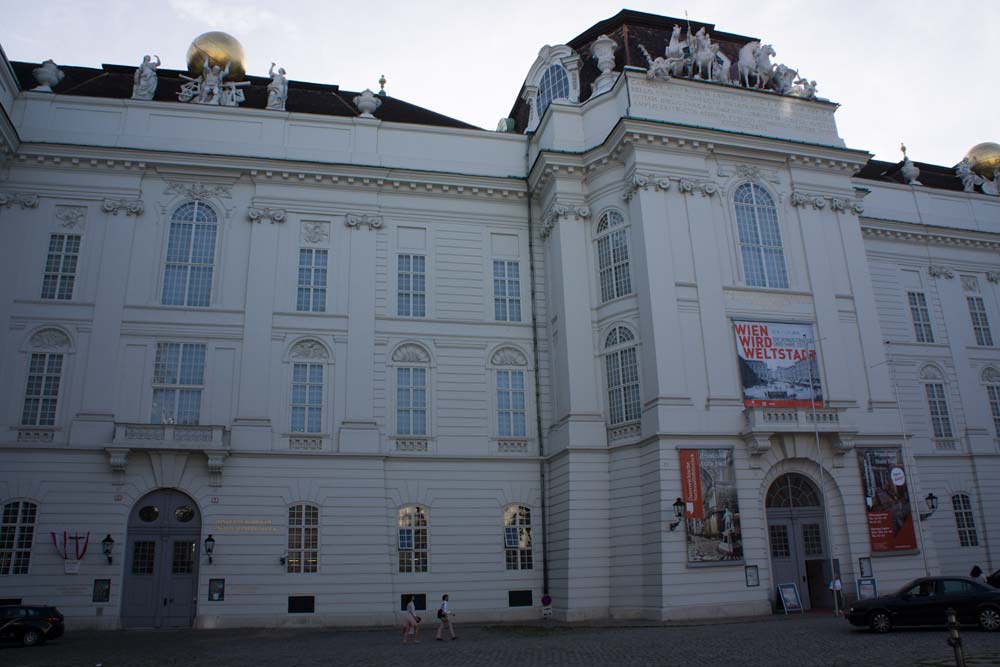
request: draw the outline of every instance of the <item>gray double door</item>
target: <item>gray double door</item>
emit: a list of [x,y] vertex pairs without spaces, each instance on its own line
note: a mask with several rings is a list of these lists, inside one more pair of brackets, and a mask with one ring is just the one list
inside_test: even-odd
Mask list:
[[124,628],[191,627],[196,613],[201,517],[196,504],[184,493],[171,489],[160,489],[144,496],[135,506],[130,514],[126,553],[122,619]]

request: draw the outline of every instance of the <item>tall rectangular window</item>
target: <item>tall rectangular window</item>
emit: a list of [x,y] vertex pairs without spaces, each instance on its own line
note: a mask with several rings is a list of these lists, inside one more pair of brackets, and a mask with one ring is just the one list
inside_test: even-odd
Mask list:
[[298,280],[296,310],[300,312],[325,312],[326,308],[328,250],[304,248],[299,250]]
[[744,279],[749,286],[788,288],[788,277],[783,252],[783,246],[777,212],[773,199],[767,191],[752,183],[744,183],[737,188],[734,199],[740,253],[743,263]]
[[155,358],[153,380],[153,400],[151,418],[152,423],[195,425],[199,423],[206,350],[206,344],[182,343],[158,343]]
[[28,574],[37,512],[37,504],[25,501],[15,501],[3,505],[2,520],[0,527],[0,576],[9,575]]
[[396,430],[398,435],[427,435],[426,369],[418,367],[397,368],[397,389]]
[[397,316],[424,317],[426,306],[426,272],[425,259],[424,255],[400,254],[398,258],[397,273]]
[[978,536],[971,504],[969,496],[965,494],[957,494],[952,497],[953,506],[958,534],[961,547],[972,547],[979,546]]
[[927,397],[932,426],[933,438],[953,438],[953,432],[943,384],[931,383],[925,385],[925,391]]
[[41,293],[41,299],[71,300],[73,294],[79,254],[81,237],[77,235],[61,234],[52,234],[50,238]]
[[210,303],[217,232],[217,215],[212,208],[200,202],[187,202],[174,211],[170,224],[161,303],[168,305],[207,307]]
[[495,317],[496,321],[510,321],[517,322],[521,321],[521,311],[519,265],[518,261],[493,260],[493,282]]
[[503,437],[526,437],[526,432],[524,371],[497,370],[497,402],[498,436]]
[[929,312],[925,295],[921,292],[908,292],[907,296],[914,328],[915,338],[917,342],[926,343],[933,343],[934,339]]
[[291,432],[296,433],[322,433],[323,369],[323,365],[315,363],[294,363],[291,398]]
[[23,426],[54,426],[63,362],[63,354],[32,353],[30,358],[21,421]]
[[403,573],[428,572],[429,556],[429,549],[428,532],[429,522],[426,510],[419,506],[408,506],[400,509],[398,516],[398,539],[397,544],[399,572]]
[[967,299],[969,310],[976,339],[977,345],[982,346],[993,346],[993,340],[983,298],[969,296]]
[[987,385],[988,399],[992,418],[994,423],[995,433],[998,438],[1000,438],[1000,385],[994,385]]
[[289,507],[288,524],[287,573],[314,573],[318,571],[319,527],[318,508],[308,504],[299,504]]

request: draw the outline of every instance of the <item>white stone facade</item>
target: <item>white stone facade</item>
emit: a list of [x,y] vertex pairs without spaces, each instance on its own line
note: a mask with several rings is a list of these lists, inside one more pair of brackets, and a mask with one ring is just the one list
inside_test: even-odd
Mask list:
[[[779,476],[800,473],[822,489],[821,561],[837,560],[845,589],[853,591],[860,558],[872,557],[881,591],[922,573],[997,569],[1000,455],[1000,412],[991,413],[990,385],[1000,401],[1000,348],[977,341],[966,297],[977,296],[992,327],[1000,326],[1000,203],[995,197],[873,181],[854,176],[871,157],[839,139],[832,104],[695,81],[659,81],[626,67],[608,91],[580,102],[579,55],[566,46],[545,48],[524,86],[532,134],[510,134],[352,118],[67,95],[20,90],[5,56],[0,66],[0,231],[0,368],[5,432],[0,437],[0,504],[29,503],[37,509],[25,572],[0,571],[0,597],[57,605],[75,626],[128,626],[129,568],[137,568],[131,516],[146,493],[175,488],[196,503],[199,522],[190,621],[197,626],[394,623],[404,594],[425,594],[429,611],[446,591],[465,621],[537,618],[546,592],[558,618],[678,618],[769,613],[778,583],[765,498]],[[733,321],[812,325],[825,400],[816,429],[809,409],[745,408]],[[690,564],[671,503],[683,494],[679,449],[720,448],[732,451],[743,557],[708,568]],[[901,446],[914,515],[930,491],[942,500],[936,514],[917,525],[918,549],[887,556],[871,553],[857,450]],[[776,215],[785,281],[777,286],[750,285],[735,212],[737,192],[746,183],[768,194]],[[427,516],[428,571],[400,572],[400,511],[419,506]],[[534,107],[542,74],[556,59],[574,64],[570,99],[553,99],[540,118]],[[530,509],[531,568],[518,548],[511,568],[504,520],[512,506]],[[292,549],[290,507],[316,509],[316,549]],[[197,244],[180,257],[170,229],[182,209],[205,217]],[[945,386],[951,437],[934,437],[923,386]],[[54,544],[64,532],[90,535],[90,548],[73,574]],[[934,341],[917,343],[907,292],[925,294]],[[624,349],[636,360],[637,400],[608,375]],[[830,570],[813,569],[797,583],[824,605],[817,584]],[[610,282],[601,284],[603,238],[616,247]],[[975,521],[975,545],[962,546],[955,516]],[[313,613],[290,613],[291,597],[313,597]],[[56,401],[31,387],[57,376]],[[111,580],[108,600],[91,599],[97,579]],[[109,563],[98,544],[106,533],[115,543]],[[532,591],[531,606],[516,606],[517,592]],[[760,586],[750,586],[745,566],[756,566]],[[216,579],[225,579],[224,599],[212,599]],[[290,572],[300,555],[315,571]],[[208,534],[216,540],[210,563],[203,544]],[[968,496],[970,509],[952,507],[956,495]]]

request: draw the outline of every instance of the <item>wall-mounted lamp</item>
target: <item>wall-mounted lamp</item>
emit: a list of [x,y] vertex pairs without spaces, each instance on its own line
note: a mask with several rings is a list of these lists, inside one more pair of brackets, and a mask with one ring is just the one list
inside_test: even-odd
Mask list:
[[114,544],[113,538],[109,534],[101,541],[102,553],[106,556],[108,564],[112,564],[112,556]]
[[681,498],[677,498],[672,506],[677,520],[669,525],[669,530],[674,531],[678,526],[683,518],[684,514],[685,504]]
[[279,561],[282,566],[286,565],[287,561],[287,553],[284,554],[283,554],[279,557]]
[[212,564],[213,562],[213,554],[215,546],[215,541],[212,535],[210,533],[204,542],[205,553],[208,555],[209,563]]
[[928,493],[925,499],[929,512],[920,514],[920,520],[923,521],[929,518],[938,509],[938,498],[932,493]]

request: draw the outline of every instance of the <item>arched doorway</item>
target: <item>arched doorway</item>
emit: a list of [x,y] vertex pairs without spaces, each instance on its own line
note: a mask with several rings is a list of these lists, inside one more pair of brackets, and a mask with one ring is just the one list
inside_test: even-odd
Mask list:
[[821,496],[815,484],[806,476],[798,473],[787,473],[773,482],[767,492],[766,505],[769,544],[775,585],[794,582],[797,586],[804,608],[833,608],[833,598],[827,583],[830,579],[829,547]]
[[196,613],[201,515],[196,503],[187,495],[174,489],[159,489],[146,495],[135,504],[129,518],[124,578],[122,619],[123,627],[191,627]]

